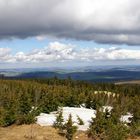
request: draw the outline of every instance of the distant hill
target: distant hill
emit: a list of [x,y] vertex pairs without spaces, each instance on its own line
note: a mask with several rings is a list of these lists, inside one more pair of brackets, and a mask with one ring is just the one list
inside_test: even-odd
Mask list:
[[136,80],[140,80],[140,66],[127,66],[123,67],[104,67],[98,68],[100,67],[95,68],[91,67],[78,68],[68,69],[56,68],[52,69],[51,68],[47,69],[44,68],[40,69],[23,69],[17,70],[19,69],[9,70],[4,70],[0,72],[2,74],[6,77],[9,78],[50,78],[57,77],[61,79],[71,78],[75,80],[83,80],[93,82],[115,82]]
[[0,74],[0,78],[4,78],[5,77],[4,74]]

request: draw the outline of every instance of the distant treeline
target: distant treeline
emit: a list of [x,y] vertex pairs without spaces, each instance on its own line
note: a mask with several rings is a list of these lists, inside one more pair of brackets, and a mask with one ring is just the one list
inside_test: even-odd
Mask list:
[[[119,70],[111,69],[113,70],[103,71],[93,71],[75,72],[69,73],[58,71],[59,72],[45,71],[37,71],[27,72],[19,73],[18,75],[14,75],[10,77],[9,75],[5,76],[6,79],[20,79],[39,78],[43,79],[48,78],[58,77],[60,79],[66,79],[70,77],[74,80],[82,80],[92,82],[109,82],[124,81],[135,80],[139,80],[140,78],[140,71],[135,71]],[[9,73],[10,75],[10,72]]]
[[0,79],[3,79],[5,76],[2,74],[0,74]]

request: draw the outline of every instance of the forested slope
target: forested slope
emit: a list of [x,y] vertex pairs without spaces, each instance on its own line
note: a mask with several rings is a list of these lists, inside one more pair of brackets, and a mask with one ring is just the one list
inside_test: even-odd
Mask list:
[[41,112],[48,113],[57,110],[59,106],[79,107],[83,105],[87,108],[97,109],[103,106],[113,106],[113,119],[112,120],[114,125],[116,121],[120,116],[129,112],[133,114],[132,123],[128,125],[130,126],[129,134],[136,135],[140,135],[140,104],[140,85],[118,85],[102,83],[101,84],[93,83],[88,83],[80,81],[74,81],[70,79],[62,80],[56,78],[48,79],[41,80],[37,79],[15,80],[0,80],[0,126],[8,126],[14,124],[29,124],[35,122],[35,117]]

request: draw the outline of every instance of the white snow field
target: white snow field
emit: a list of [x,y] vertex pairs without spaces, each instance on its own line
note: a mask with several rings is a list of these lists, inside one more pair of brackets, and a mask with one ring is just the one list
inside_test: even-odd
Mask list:
[[[63,116],[64,120],[65,123],[68,119],[70,113],[72,115],[72,119],[74,123],[75,126],[78,126],[78,130],[86,131],[89,127],[89,122],[90,122],[92,117],[95,118],[96,116],[96,110],[84,108],[84,107],[77,108],[75,107],[64,107],[62,108],[63,112]],[[38,116],[35,118],[37,118],[37,122],[36,123],[42,126],[52,126],[55,120],[56,120],[57,112],[56,110],[56,112],[52,112],[49,114],[42,113]],[[126,115],[121,116],[120,121],[127,123],[130,123],[129,117],[130,118],[134,117],[133,116],[133,115],[129,113]],[[84,124],[85,125],[78,125],[78,121],[77,116],[78,116],[83,120]],[[112,110],[112,107],[110,106],[103,106],[103,111],[105,111],[105,109],[109,109],[107,110],[110,111]]]
[[[64,107],[62,108],[63,110],[63,115],[64,121],[65,123],[68,119],[70,113],[72,115],[72,119],[74,123],[74,125],[78,126],[78,130],[82,130],[84,131],[88,129],[89,125],[89,122],[93,116],[94,119],[96,117],[95,113],[96,115],[96,111],[92,109],[83,108],[69,107]],[[56,120],[57,112],[52,112],[49,114],[42,113],[38,116],[37,117],[37,124],[41,125],[42,126],[48,126],[53,125],[54,121]],[[78,123],[77,116],[78,116],[83,120],[84,124],[85,125],[78,125]]]

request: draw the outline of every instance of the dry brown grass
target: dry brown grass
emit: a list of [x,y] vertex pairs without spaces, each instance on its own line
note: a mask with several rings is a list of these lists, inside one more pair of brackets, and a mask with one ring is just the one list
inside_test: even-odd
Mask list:
[[114,83],[117,85],[126,84],[140,84],[140,80],[134,80],[132,81],[128,81],[118,82]]
[[[57,129],[56,131],[53,127],[42,127],[38,125],[34,124],[32,125],[26,125],[16,126],[12,126],[4,128],[0,128],[0,140],[65,140],[67,139],[61,136],[57,133]],[[89,140],[86,135],[85,133],[81,132],[77,132],[77,133],[74,137],[75,140]]]
[[12,126],[5,128],[0,128],[0,140],[56,140],[54,139],[59,140],[64,140],[64,138],[58,135],[57,134],[56,130],[51,127],[41,127],[38,125],[23,125],[19,126]]
[[128,140],[140,140],[140,138],[136,137],[138,138],[134,137],[136,138],[128,138]]
[[[36,124],[32,124],[34,125],[26,125],[16,126],[12,126],[4,128],[1,128],[0,126],[0,140],[65,140],[67,139],[63,137],[58,134],[57,130],[56,130],[52,127],[42,127]],[[91,140],[87,137],[86,133],[82,132],[80,132],[78,131],[74,137],[74,140]],[[127,139],[130,140],[140,140],[140,138],[136,138],[138,139]]]

